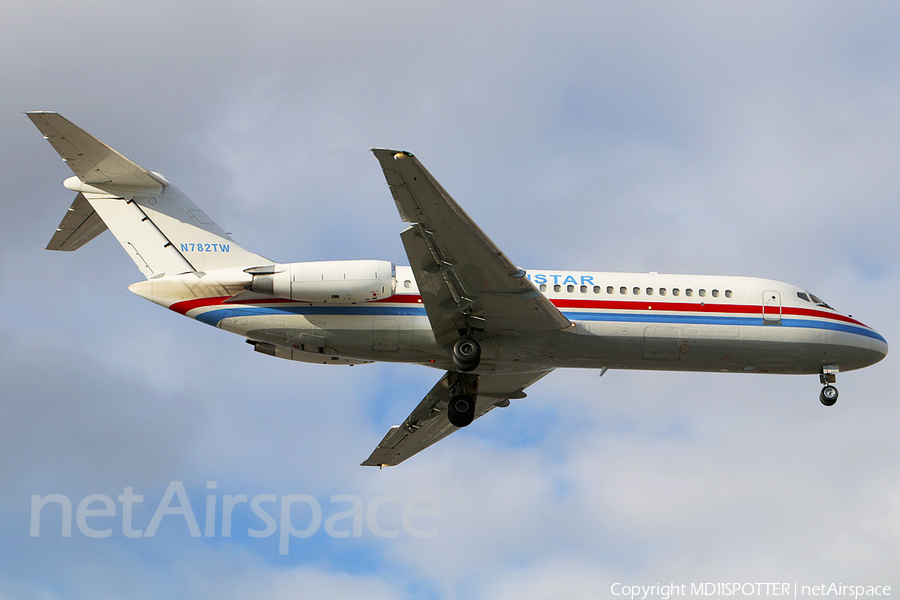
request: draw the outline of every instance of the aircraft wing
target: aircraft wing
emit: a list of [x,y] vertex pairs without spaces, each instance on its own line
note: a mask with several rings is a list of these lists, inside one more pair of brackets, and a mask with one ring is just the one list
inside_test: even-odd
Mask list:
[[512,263],[439,184],[411,153],[374,147],[373,152],[380,163],[402,219],[413,224],[401,236],[428,317],[438,343],[444,345],[456,342],[461,332],[471,328],[493,332],[509,330],[524,332],[556,331],[571,326],[570,322],[531,282],[524,271]]
[[[393,426],[367,459],[360,465],[365,466],[395,466],[459,429],[448,421],[447,412],[454,377],[460,377],[459,373],[447,372],[418,405],[401,425]],[[497,406],[504,407],[509,405],[509,400],[525,398],[524,389],[553,370],[548,369],[525,373],[498,374],[480,375],[476,402],[475,419],[479,418]]]

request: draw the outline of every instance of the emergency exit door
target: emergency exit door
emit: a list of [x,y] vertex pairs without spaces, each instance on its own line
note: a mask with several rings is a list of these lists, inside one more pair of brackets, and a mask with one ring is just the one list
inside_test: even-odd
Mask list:
[[768,290],[763,292],[763,320],[767,323],[780,323],[782,318],[782,310],[781,293],[773,290]]

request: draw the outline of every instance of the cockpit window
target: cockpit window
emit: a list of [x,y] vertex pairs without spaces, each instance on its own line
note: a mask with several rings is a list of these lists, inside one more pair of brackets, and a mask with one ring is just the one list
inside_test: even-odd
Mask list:
[[816,296],[810,293],[809,296],[812,302],[819,306],[834,310],[832,307]]
[[804,301],[810,302],[810,299],[806,292],[797,292],[797,296],[801,299],[806,300]]
[[819,298],[817,296],[810,294],[811,299],[816,305],[821,306],[828,308],[832,308],[829,305]]

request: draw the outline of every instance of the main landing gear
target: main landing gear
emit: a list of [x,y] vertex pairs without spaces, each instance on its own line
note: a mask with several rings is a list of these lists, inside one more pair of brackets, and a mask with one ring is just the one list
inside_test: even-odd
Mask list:
[[481,355],[481,345],[469,336],[461,338],[453,345],[452,358],[456,371],[450,385],[451,397],[448,407],[448,418],[451,424],[457,427],[464,427],[468,425],[474,420],[476,404],[478,381],[478,375],[470,373],[479,366]]
[[470,372],[477,368],[480,362],[481,352],[480,344],[475,340],[469,337],[462,337],[454,344],[452,355],[454,365],[459,372]]
[[478,390],[479,376],[471,373],[456,372],[450,375],[449,386],[451,397],[448,407],[448,418],[451,424],[457,427],[465,427],[472,423],[475,417],[476,401]]
[[474,397],[463,394],[452,396],[448,408],[448,418],[451,424],[457,427],[464,427],[470,425],[474,419],[476,402]]
[[823,385],[819,398],[821,403],[826,406],[833,406],[837,401],[839,394],[837,388],[833,385],[836,380],[837,367],[824,367],[820,376],[820,381]]

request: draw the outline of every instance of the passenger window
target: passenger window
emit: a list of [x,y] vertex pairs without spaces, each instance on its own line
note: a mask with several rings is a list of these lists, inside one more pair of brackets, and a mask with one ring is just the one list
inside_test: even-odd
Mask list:
[[633,290],[633,294],[635,295],[639,295],[640,293],[640,288],[638,287],[634,287]]
[[726,290],[725,293],[725,297],[728,298],[732,298],[733,294],[731,290]]
[[608,286],[607,289],[607,294],[613,294],[614,292],[614,287],[612,286]]
[[601,292],[601,287],[599,286],[594,286],[593,291],[596,294],[600,294]]
[[646,294],[649,295],[653,295],[653,288],[648,287],[647,289],[646,287]]
[[691,297],[693,294],[693,290],[689,288],[685,290],[685,295],[689,297]]
[[667,293],[667,292],[666,288],[660,288],[659,293],[661,296],[665,296]]
[[554,285],[554,292],[560,292],[561,290],[561,286],[557,284],[558,285]]
[[404,288],[408,288],[407,289],[411,287],[411,281],[409,280],[405,280],[403,286],[404,284]]
[[575,286],[570,284],[570,285],[567,286],[567,292],[570,293],[574,292]]
[[624,295],[627,294],[627,287],[623,286],[621,287],[620,288],[620,294]]
[[719,298],[719,290],[715,289],[713,290],[712,291],[712,296],[717,298],[718,296]]
[[540,284],[540,288],[539,288],[541,292],[546,292],[547,288],[547,285],[545,284]]
[[586,285],[582,285],[580,288],[580,292],[582,293],[586,293],[587,291],[587,287]]
[[674,288],[672,291],[673,296],[680,296],[680,289],[678,288]]
[[705,297],[706,295],[706,290],[704,289],[700,289],[699,292],[699,296],[701,297]]

